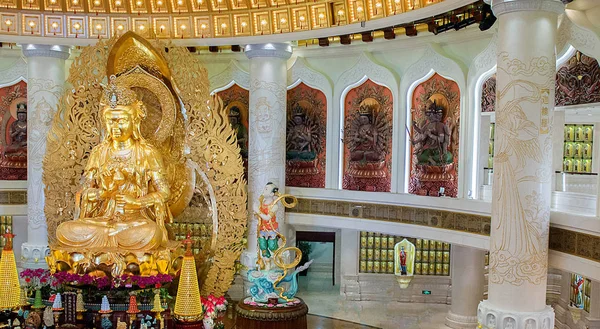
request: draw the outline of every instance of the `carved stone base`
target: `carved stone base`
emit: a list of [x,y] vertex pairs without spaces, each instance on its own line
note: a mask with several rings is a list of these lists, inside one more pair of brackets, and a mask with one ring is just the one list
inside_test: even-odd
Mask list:
[[540,312],[523,312],[507,311],[499,309],[493,306],[489,301],[485,300],[480,303],[478,307],[477,318],[479,323],[483,329],[550,329],[554,328],[555,318],[554,310],[550,306],[546,306],[544,310]]
[[446,317],[445,323],[448,327],[456,329],[472,329],[477,327],[477,316],[467,316],[455,314],[449,311]]
[[50,254],[50,250],[49,246],[45,245],[37,245],[29,243],[23,243],[21,247],[21,267],[30,269],[43,268],[49,268],[45,258]]
[[307,323],[306,315],[308,314],[308,306],[300,299],[296,298],[300,303],[289,305],[285,305],[281,307],[275,306],[269,307],[249,305],[244,303],[244,299],[236,305],[236,328],[253,329],[307,329]]

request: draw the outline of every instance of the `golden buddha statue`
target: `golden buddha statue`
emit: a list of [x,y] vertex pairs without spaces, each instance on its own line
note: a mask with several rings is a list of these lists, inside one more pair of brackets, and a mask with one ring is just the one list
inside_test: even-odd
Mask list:
[[76,219],[59,225],[56,232],[58,247],[62,249],[111,252],[143,252],[174,247],[176,242],[169,241],[165,224],[172,221],[172,215],[167,205],[171,192],[166,178],[161,153],[145,140],[141,134],[140,125],[146,114],[144,103],[139,101],[135,92],[117,83],[117,78],[113,75],[104,91],[101,102],[101,119],[105,126],[106,134],[102,142],[92,149],[83,177],[83,188],[77,195],[75,215]]

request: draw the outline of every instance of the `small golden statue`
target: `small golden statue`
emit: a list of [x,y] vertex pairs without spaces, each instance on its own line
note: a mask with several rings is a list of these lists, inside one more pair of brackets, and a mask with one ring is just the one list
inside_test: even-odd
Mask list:
[[106,135],[103,141],[93,149],[84,173],[83,190],[77,195],[76,211],[79,215],[77,219],[60,224],[56,233],[60,248],[84,249],[91,251],[147,251],[172,246],[168,239],[165,224],[173,220],[170,211],[166,204],[170,194],[168,183],[163,177],[165,170],[160,153],[141,136],[140,124],[146,113],[144,105],[133,91],[117,84],[114,74],[102,98],[102,117],[106,130]]

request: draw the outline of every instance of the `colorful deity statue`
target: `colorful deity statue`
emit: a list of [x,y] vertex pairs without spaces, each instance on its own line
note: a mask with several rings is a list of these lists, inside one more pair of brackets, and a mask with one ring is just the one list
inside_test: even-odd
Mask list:
[[5,157],[13,154],[23,154],[25,157],[27,153],[27,112],[25,103],[21,103],[17,105],[17,120],[12,123],[9,128],[10,142],[6,147],[4,151]]
[[310,161],[315,159],[319,150],[321,136],[319,136],[317,129],[309,121],[304,109],[298,104],[296,104],[293,109],[292,118],[288,121],[287,138],[287,161],[293,160]]
[[394,247],[395,255],[395,272],[396,278],[401,288],[407,288],[411,281],[414,275],[415,246],[409,241],[406,239],[401,240],[403,241],[397,243]]
[[[295,206],[297,202],[296,198],[287,194],[280,194],[277,186],[269,181],[265,187],[254,208],[255,215],[258,220],[258,242],[257,269],[248,271],[248,280],[253,284],[250,288],[250,292],[254,301],[265,302],[270,298],[277,298],[282,303],[294,298],[298,288],[297,281],[297,273],[307,268],[311,262],[296,269],[302,255],[301,251],[295,247],[286,247],[286,237],[278,231],[279,226],[275,215],[279,207],[278,203],[282,203],[284,207],[290,208]],[[294,260],[288,263],[286,259],[290,253],[295,253]],[[292,199],[287,203],[286,198]]]

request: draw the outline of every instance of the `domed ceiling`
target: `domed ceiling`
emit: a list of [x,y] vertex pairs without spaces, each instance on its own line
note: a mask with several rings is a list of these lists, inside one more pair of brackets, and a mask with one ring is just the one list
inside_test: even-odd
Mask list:
[[445,1],[443,0],[337,0],[333,1],[321,0],[0,0],[0,35],[41,36],[67,38],[105,38],[131,30],[145,37],[154,38],[208,38],[254,36],[315,30],[377,19],[409,12]]

